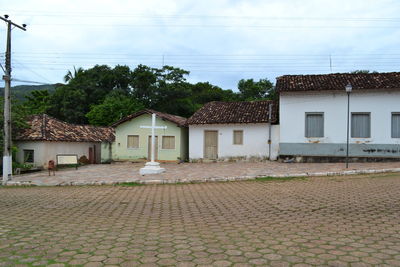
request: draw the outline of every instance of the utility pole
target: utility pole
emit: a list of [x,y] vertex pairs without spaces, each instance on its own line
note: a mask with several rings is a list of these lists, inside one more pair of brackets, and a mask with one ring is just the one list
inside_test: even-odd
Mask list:
[[5,70],[5,74],[2,79],[5,81],[4,96],[4,130],[3,141],[4,145],[3,160],[3,170],[2,183],[4,184],[11,179],[12,175],[12,153],[11,149],[12,145],[11,130],[11,98],[10,94],[11,84],[11,35],[12,27],[18,28],[26,32],[26,24],[19,25],[15,23],[8,19],[9,15],[4,15],[4,17],[0,17],[0,19],[7,23],[7,42],[6,47]]

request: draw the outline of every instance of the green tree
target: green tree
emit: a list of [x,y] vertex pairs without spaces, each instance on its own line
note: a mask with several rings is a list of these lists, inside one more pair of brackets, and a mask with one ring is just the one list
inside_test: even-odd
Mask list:
[[[15,137],[18,131],[29,126],[26,122],[26,118],[27,114],[25,107],[17,100],[16,99],[12,99],[11,112],[11,121],[12,137]],[[4,122],[4,98],[0,96],[0,123],[2,128],[3,128]],[[1,158],[3,155],[4,145],[4,141],[3,130],[1,130],[0,133],[0,143],[1,149],[0,154]],[[14,145],[12,149],[15,153],[16,148]],[[12,158],[15,159],[15,157]]]
[[45,113],[49,110],[51,106],[50,101],[50,96],[51,96],[47,90],[34,90],[29,94],[25,96],[26,100],[26,101],[23,105],[26,110],[27,114],[41,114]]
[[274,91],[274,88],[272,82],[271,82],[267,79],[260,79],[259,81],[255,81],[252,79],[246,79],[248,80],[241,79],[238,84],[239,94],[239,98],[242,100],[251,100],[266,99],[270,93]]
[[90,111],[86,115],[90,124],[94,125],[103,126],[108,126],[122,118],[128,115],[138,111],[144,108],[142,104],[132,97],[127,95],[121,91],[116,91],[111,93],[107,96],[101,104],[96,105],[92,105]]
[[79,75],[83,73],[84,71],[84,69],[80,67],[77,70],[74,65],[73,69],[74,67],[74,72],[71,72],[69,69],[66,75],[64,76],[64,80],[66,83],[75,78]]
[[363,74],[376,73],[380,73],[376,71],[364,70],[356,70],[349,73],[354,74]]
[[[90,106],[102,103],[107,95],[114,90],[121,90],[125,92],[130,92],[130,84],[129,86],[131,72],[128,66],[117,66],[113,68],[105,65],[97,65],[92,68],[79,72],[68,80],[67,84],[56,87],[54,94],[51,96],[50,103],[49,114],[59,119],[69,122],[83,124],[88,122],[86,115],[90,110]],[[66,76],[70,76],[68,72]]]

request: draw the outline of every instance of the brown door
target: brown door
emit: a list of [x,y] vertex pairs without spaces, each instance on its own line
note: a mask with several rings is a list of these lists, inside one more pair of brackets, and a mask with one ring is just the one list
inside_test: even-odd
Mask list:
[[94,157],[93,148],[91,147],[89,147],[89,163],[92,164],[94,163]]
[[[151,158],[152,149],[151,148],[151,136],[149,136],[148,139],[148,160],[152,159]],[[157,160],[158,160],[158,136],[155,136],[155,155],[154,159]]]
[[204,131],[204,158],[209,159],[217,159],[218,157],[218,131]]

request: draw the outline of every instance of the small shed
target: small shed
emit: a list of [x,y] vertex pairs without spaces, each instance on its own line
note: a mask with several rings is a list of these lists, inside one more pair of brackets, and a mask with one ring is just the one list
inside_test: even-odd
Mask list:
[[102,149],[111,149],[111,145],[106,145],[112,143],[115,138],[113,127],[99,127],[88,125],[76,125],[61,121],[45,114],[30,116],[27,121],[29,127],[19,131],[14,139],[14,142],[18,149],[16,156],[16,162],[33,164],[36,167],[46,167],[49,160],[56,160],[56,156],[60,154],[76,154],[79,158],[84,156],[88,159],[90,163],[100,163],[109,160],[111,151],[102,151]]

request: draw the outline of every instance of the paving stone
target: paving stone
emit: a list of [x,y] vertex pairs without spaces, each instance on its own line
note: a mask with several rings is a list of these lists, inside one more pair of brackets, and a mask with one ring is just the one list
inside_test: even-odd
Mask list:
[[[17,188],[0,187],[0,214],[4,214],[0,229],[0,266],[47,266],[53,264],[87,266],[239,266],[379,266],[399,266],[400,258],[400,228],[398,224],[400,213],[395,204],[400,202],[400,174],[360,175],[350,177],[321,177],[282,181],[257,181],[222,183],[205,183],[178,185],[114,186],[45,187]],[[304,171],[308,168],[335,167],[340,165],[282,164],[276,168],[292,168]],[[189,165],[213,170],[223,168],[228,174],[235,165],[229,164],[206,165]],[[120,175],[135,169],[135,165],[119,169],[112,165],[108,167]],[[273,165],[240,164],[248,172],[252,172],[250,166],[265,170]]]

